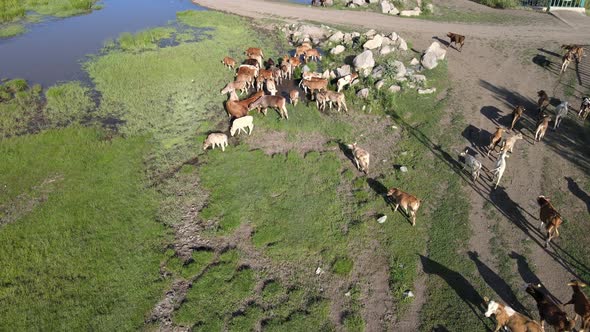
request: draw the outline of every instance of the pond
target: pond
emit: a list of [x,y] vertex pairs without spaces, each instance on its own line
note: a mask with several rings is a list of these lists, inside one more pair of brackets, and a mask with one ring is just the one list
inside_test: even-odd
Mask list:
[[32,83],[39,83],[45,88],[57,82],[75,80],[88,80],[87,76],[81,66],[87,55],[98,53],[107,40],[116,38],[123,32],[134,32],[152,27],[165,25],[169,22],[175,20],[177,12],[185,10],[205,10],[188,0],[104,0],[98,3],[104,7],[86,15],[60,19],[49,18],[41,23],[27,25],[28,32],[22,35],[8,39],[0,40],[0,78],[23,78]]

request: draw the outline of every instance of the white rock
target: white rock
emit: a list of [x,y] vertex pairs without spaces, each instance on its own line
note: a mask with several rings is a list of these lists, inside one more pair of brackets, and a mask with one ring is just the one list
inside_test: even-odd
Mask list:
[[356,93],[357,97],[365,99],[368,98],[369,93],[369,89],[368,88],[364,88],[360,90]]
[[386,55],[390,53],[395,50],[391,47],[392,46],[386,45],[382,47],[379,52],[381,56],[382,55]]
[[328,38],[328,41],[336,43],[339,43],[343,41],[344,35],[341,31],[337,31]]
[[412,10],[403,10],[400,12],[400,16],[404,16],[408,17],[415,16],[419,16],[421,13],[421,11],[419,7],[416,7]]
[[417,75],[412,75],[411,78],[414,82],[422,83],[426,81],[426,77],[425,75],[415,74]]
[[324,271],[320,268],[322,267],[318,267],[315,272],[317,276],[318,275],[320,274]]
[[348,292],[344,294],[345,296],[350,297],[351,295],[351,291],[349,290]]
[[404,65],[401,61],[397,60],[393,62],[396,72],[395,78],[398,79],[404,77],[406,74],[406,69]]
[[382,80],[379,80],[379,81],[375,83],[375,87],[378,91],[379,90],[383,87],[383,85],[386,83]]
[[351,74],[351,69],[350,65],[344,65],[336,69],[337,78],[338,77],[342,77]]
[[395,42],[388,37],[385,36],[383,37],[382,46],[389,45],[395,45]]
[[343,43],[347,45],[351,45],[353,41],[353,38],[351,33],[345,33],[343,39]]
[[374,60],[372,51],[368,50],[366,50],[360,54],[355,57],[353,61],[355,68],[358,72],[362,72],[366,77],[371,70],[375,65],[375,61]]
[[387,215],[385,215],[377,219],[377,221],[379,224],[383,224],[387,219]]
[[421,94],[431,94],[435,92],[436,92],[436,88],[431,88],[427,89],[418,89],[418,93]]
[[336,55],[341,53],[345,51],[345,47],[341,45],[337,45],[337,46],[333,48],[330,52],[331,54]]
[[403,295],[404,295],[405,298],[413,298],[414,296],[413,292],[410,290],[406,290],[408,291],[405,291]]
[[389,87],[388,90],[389,91],[394,93],[402,91],[401,90],[401,86],[397,85],[393,85]]
[[375,29],[371,29],[364,33],[364,34],[366,37],[371,38],[377,34],[377,31]]
[[391,6],[391,10],[389,12],[390,15],[397,15],[401,12],[392,4]]
[[371,4],[374,4],[379,2],[379,0],[369,0],[370,5]]
[[379,34],[377,34],[370,40],[369,40],[363,44],[363,48],[368,50],[372,50],[381,47],[383,40],[383,36]]
[[396,81],[399,82],[403,82],[407,81],[407,78],[405,77],[400,77],[402,78],[397,78]]
[[446,54],[446,50],[442,48],[438,42],[433,42],[428,48],[423,55],[421,60],[422,66],[428,69],[433,69],[438,65],[438,61],[444,59]]
[[398,36],[396,32],[392,32],[390,36],[389,37],[391,40],[396,41],[398,38]]
[[384,71],[385,71],[383,67],[379,65],[380,66],[375,67],[372,72],[371,75],[373,78],[378,79],[382,78]]
[[380,4],[382,13],[383,13],[388,15],[392,8],[392,4],[390,2],[386,1],[382,1]]
[[410,65],[418,65],[420,62],[418,59],[414,58],[410,61]]
[[431,13],[434,13],[434,5],[431,3],[430,3],[426,5],[426,9]]
[[398,48],[402,51],[407,51],[408,49],[408,47],[406,42],[402,37],[398,38]]
[[408,172],[408,170],[406,166],[401,166],[400,169],[400,171],[404,173],[407,172]]

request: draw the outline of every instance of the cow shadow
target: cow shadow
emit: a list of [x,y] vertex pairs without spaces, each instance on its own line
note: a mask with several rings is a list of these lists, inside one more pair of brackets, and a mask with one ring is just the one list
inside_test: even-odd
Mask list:
[[388,205],[392,202],[391,201],[387,195],[388,189],[385,185],[384,185],[378,180],[374,178],[367,178],[367,183],[369,186],[375,193],[383,198],[385,203]]
[[462,135],[464,138],[468,140],[471,145],[471,148],[476,151],[483,155],[487,154],[487,144],[491,141],[492,133],[489,132],[476,127],[470,124],[463,130]]
[[586,208],[589,213],[590,213],[590,195],[589,195],[583,190],[580,187],[571,177],[565,177],[565,180],[566,178],[568,184],[568,188],[570,192],[581,200],[586,204]]
[[[523,256],[514,251],[512,251],[508,256],[513,259],[516,260],[517,266],[518,271],[521,277],[525,284],[541,284],[541,280],[539,278],[532,270],[527,259]],[[562,303],[552,293],[547,290],[545,291],[547,296],[556,303]]]

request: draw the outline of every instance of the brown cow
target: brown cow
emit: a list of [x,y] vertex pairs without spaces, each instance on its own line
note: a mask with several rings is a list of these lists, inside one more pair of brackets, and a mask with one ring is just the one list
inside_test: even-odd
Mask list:
[[392,198],[396,204],[394,210],[394,214],[400,206],[404,209],[406,213],[411,217],[412,226],[415,226],[416,217],[416,213],[420,206],[421,201],[414,196],[400,190],[396,188],[392,188],[388,190],[387,196]]
[[512,131],[514,127],[517,122],[522,116],[525,110],[525,109],[523,106],[519,105],[515,107],[512,113],[512,122],[509,131]]
[[236,62],[233,58],[226,56],[221,62],[227,67],[230,69],[234,69]]
[[[455,43],[455,49],[456,49],[461,52],[462,49],[464,44],[465,38],[465,36],[450,32],[446,36],[450,38],[449,47],[450,47],[452,43]],[[457,45],[461,45],[461,49],[457,49]]]
[[517,312],[509,306],[506,306],[494,301],[490,301],[487,297],[483,299],[487,307],[485,314],[486,317],[490,317],[494,314],[497,322],[494,332],[498,332],[503,327],[507,327],[513,332],[542,332],[543,330],[539,323]]
[[540,230],[544,227],[546,231],[547,241],[546,239],[545,247],[547,247],[550,241],[554,238],[559,236],[559,232],[558,230],[561,225],[563,221],[560,215],[550,202],[550,200],[544,196],[540,196],[536,199],[540,207],[540,217],[541,223],[538,230]]

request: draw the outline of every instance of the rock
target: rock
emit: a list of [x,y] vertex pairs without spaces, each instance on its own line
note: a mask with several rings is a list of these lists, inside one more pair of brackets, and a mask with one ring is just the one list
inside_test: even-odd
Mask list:
[[400,92],[401,90],[401,86],[397,85],[393,85],[388,88],[388,91],[393,93]]
[[399,37],[397,43],[398,41],[398,48],[402,51],[407,51],[408,49],[407,43],[406,42],[403,38]]
[[431,3],[430,3],[426,5],[426,10],[430,13],[434,13],[434,5]]
[[422,95],[423,94],[431,94],[435,92],[436,92],[436,88],[430,88],[428,89],[418,89],[418,93]]
[[351,69],[350,65],[344,65],[336,69],[337,78],[338,77],[342,77],[351,74]]
[[361,36],[362,35],[358,32],[352,32],[351,35],[352,38],[356,38]]
[[409,78],[413,81],[418,83],[422,83],[426,82],[426,77],[425,75],[415,74],[417,75],[413,75]]
[[421,62],[422,66],[428,69],[434,69],[438,64],[438,60],[443,60],[446,54],[446,50],[444,50],[438,42],[433,42],[427,49],[422,57]]
[[385,70],[384,69],[382,66],[378,66],[374,68],[371,74],[372,77],[376,79],[378,79],[382,78]]
[[380,90],[383,86],[385,84],[384,80],[379,80],[379,81],[375,83],[375,88],[378,90]]
[[397,60],[393,63],[396,71],[396,75],[393,77],[397,79],[404,77],[406,74],[406,69],[404,65],[401,61]]
[[315,272],[317,274],[315,275],[319,275],[324,271],[320,268],[322,267],[318,267]]
[[418,59],[414,58],[410,61],[410,65],[418,65],[420,63]]
[[309,72],[312,70],[306,65],[304,65],[302,69],[302,72]]
[[398,38],[398,36],[396,32],[392,32],[390,36],[389,37],[392,41],[396,41]]
[[401,172],[403,173],[408,172],[408,168],[405,166],[401,166],[400,169]]
[[390,15],[398,15],[400,12],[392,3],[391,7],[392,7],[390,11],[389,12]]
[[337,45],[337,46],[333,48],[330,52],[331,54],[336,55],[341,53],[345,51],[345,47],[341,45]]
[[396,81],[399,82],[404,82],[408,80],[404,77],[400,77],[402,78],[397,78]]
[[374,37],[377,33],[376,30],[372,29],[371,29],[364,33],[364,35],[369,38],[370,38]]
[[414,296],[413,292],[410,290],[406,290],[403,295],[405,299],[406,298],[413,298]]
[[351,2],[346,5],[348,8],[354,8],[352,9],[356,8],[356,5],[354,3]]
[[357,71],[358,72],[362,72],[366,76],[371,70],[375,65],[375,61],[374,60],[372,51],[368,50],[366,50],[360,54],[355,57],[353,61],[354,66]]
[[377,221],[379,224],[383,224],[387,219],[387,215],[385,215],[377,219]]
[[356,79],[350,83],[350,86],[354,86],[358,84],[360,81],[359,79]]
[[333,80],[337,78],[337,74],[333,71],[330,71],[329,76],[331,80]]
[[374,4],[379,2],[379,0],[369,0],[367,1],[371,4]]
[[360,90],[356,93],[357,97],[365,99],[368,98],[369,94],[369,90],[368,88],[364,88]]
[[382,42],[382,46],[389,45],[395,45],[395,42],[388,37],[384,36]]
[[392,9],[392,4],[390,2],[386,1],[382,1],[380,4],[382,13],[387,14],[389,14]]
[[344,294],[345,296],[350,297],[351,295],[351,291],[349,290],[348,292]]
[[344,35],[341,31],[337,31],[328,38],[328,41],[336,43],[340,43],[343,41]]
[[370,40],[369,40],[363,44],[363,48],[365,49],[372,50],[381,47],[383,40],[383,36],[379,34],[377,34]]
[[386,55],[394,51],[394,50],[391,46],[387,45],[386,45],[382,47],[379,52],[381,56],[382,55]]
[[412,17],[413,16],[418,16],[422,13],[421,12],[420,8],[416,7],[412,10],[403,10],[400,12],[400,16]]
[[351,33],[345,33],[343,39],[343,43],[347,45],[351,45],[353,42],[353,38]]

